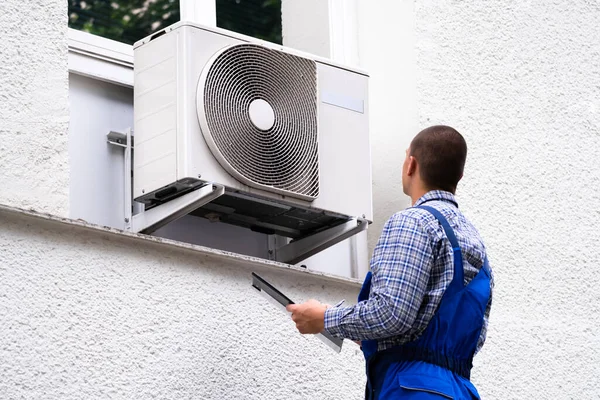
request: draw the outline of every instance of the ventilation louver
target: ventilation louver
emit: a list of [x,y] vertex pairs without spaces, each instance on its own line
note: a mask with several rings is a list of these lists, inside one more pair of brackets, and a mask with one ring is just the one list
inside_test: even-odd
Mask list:
[[252,44],[242,44],[229,47],[214,56],[204,69],[199,81],[197,93],[197,104],[199,121],[206,141],[218,162],[234,177],[247,185],[306,200],[315,200],[319,194],[319,183],[316,64],[311,60]]

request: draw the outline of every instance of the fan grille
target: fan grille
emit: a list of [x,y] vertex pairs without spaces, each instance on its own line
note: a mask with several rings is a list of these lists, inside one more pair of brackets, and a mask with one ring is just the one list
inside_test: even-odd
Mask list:
[[[200,84],[198,92],[203,95],[203,103],[198,110],[206,125],[203,133],[216,158],[232,175],[249,185],[305,199],[315,199],[319,193],[316,65],[314,61],[252,44],[243,44],[229,47],[214,58]],[[253,103],[267,104],[266,121],[262,118],[262,124],[256,125],[256,114],[252,115],[251,107]],[[258,115],[259,120],[265,115]]]

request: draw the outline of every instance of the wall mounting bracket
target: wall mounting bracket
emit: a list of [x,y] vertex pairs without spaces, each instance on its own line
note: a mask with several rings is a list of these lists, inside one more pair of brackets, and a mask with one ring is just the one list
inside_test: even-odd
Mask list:
[[131,224],[132,216],[134,212],[134,208],[139,211],[143,210],[143,205],[136,203],[134,204],[132,197],[132,169],[133,147],[133,130],[129,127],[125,132],[111,131],[107,134],[107,141],[110,145],[123,148],[123,204],[124,208],[123,212],[124,218],[124,224],[123,229],[131,231]]
[[[225,187],[210,182],[193,191],[149,209],[145,210],[143,204],[133,201],[132,170],[132,162],[134,154],[132,129],[127,129],[124,133],[112,131],[107,134],[107,141],[111,145],[123,148],[124,160],[123,182],[124,186],[124,230],[137,233],[151,234],[160,228],[188,214],[225,194]],[[367,229],[369,222],[363,218],[351,218],[345,222],[304,237],[287,242],[289,239],[275,235],[270,235],[268,243],[270,259],[289,264],[296,264],[326,249]]]
[[124,132],[110,131],[107,135],[108,144],[124,148],[124,169],[123,173],[124,195],[124,229],[132,232],[150,234],[165,225],[187,214],[217,198],[225,192],[224,187],[214,184],[207,184],[191,192],[145,211],[143,204],[133,201],[132,177],[133,141],[133,132],[130,128]]

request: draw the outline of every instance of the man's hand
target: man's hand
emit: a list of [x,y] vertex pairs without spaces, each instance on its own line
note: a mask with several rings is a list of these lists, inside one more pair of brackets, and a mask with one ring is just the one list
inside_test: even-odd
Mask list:
[[327,306],[315,300],[308,300],[310,301],[300,304],[292,304],[287,306],[286,310],[292,313],[292,319],[296,324],[298,331],[302,334],[316,334],[322,332],[324,328],[324,317]]

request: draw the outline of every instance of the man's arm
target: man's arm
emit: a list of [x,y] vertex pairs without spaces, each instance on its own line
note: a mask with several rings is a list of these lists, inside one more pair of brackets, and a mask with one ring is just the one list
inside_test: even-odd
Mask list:
[[324,313],[324,328],[335,336],[356,340],[378,339],[400,335],[409,330],[415,320],[426,290],[434,259],[431,241],[418,219],[398,212],[385,225],[371,261],[371,269],[373,274],[369,299],[350,307],[328,308]]

